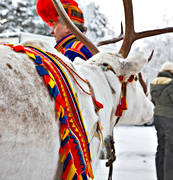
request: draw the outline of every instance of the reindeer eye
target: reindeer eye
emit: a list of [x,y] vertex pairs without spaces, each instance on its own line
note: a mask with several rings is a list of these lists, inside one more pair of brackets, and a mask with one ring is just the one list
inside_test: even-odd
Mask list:
[[101,64],[101,69],[104,71],[108,70],[107,69],[107,65]]
[[108,64],[106,63],[101,64],[104,66],[108,66]]

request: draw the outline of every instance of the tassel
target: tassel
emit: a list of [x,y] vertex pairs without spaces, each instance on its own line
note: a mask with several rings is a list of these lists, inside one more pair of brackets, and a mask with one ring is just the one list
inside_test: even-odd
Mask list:
[[18,46],[13,46],[13,49],[17,52],[25,52],[25,50],[23,46],[21,45],[16,45]]
[[121,98],[121,105],[120,106],[122,110],[127,110],[128,108],[127,107],[126,96],[125,96]]
[[118,76],[119,80],[121,83],[124,82],[124,76],[119,76],[119,78]]
[[104,106],[93,97],[92,97],[94,104],[96,112],[97,112],[104,107]]
[[135,78],[135,76],[133,75],[131,75],[128,80],[128,82],[133,82]]
[[122,110],[120,104],[118,104],[116,111],[115,116],[120,117],[122,116]]
[[94,179],[94,176],[92,168],[90,164],[88,162],[88,173],[90,178]]

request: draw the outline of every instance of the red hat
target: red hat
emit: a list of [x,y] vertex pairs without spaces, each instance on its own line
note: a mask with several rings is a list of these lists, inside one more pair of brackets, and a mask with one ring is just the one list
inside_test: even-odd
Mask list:
[[[50,0],[37,0],[36,9],[38,14],[42,19],[48,26],[53,26],[53,23],[51,21],[59,22],[58,21],[58,14],[56,10],[52,1]],[[78,3],[73,0],[61,0],[61,2],[67,13],[70,18],[73,22],[73,23],[84,26],[84,19],[82,11],[78,6]]]

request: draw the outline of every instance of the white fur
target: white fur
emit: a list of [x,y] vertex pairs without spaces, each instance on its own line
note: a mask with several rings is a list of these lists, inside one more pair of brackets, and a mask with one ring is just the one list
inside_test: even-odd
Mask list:
[[[54,101],[50,96],[48,91],[43,81],[36,72],[34,62],[25,54],[21,53],[17,53],[8,47],[0,46],[0,72],[1,76],[0,81],[0,166],[0,179],[9,180],[13,179],[38,180],[51,180],[60,175],[60,171],[56,171],[59,160],[58,150],[60,146],[59,133],[59,122],[56,116],[55,105]],[[103,104],[104,108],[97,114],[95,111],[91,96],[82,92],[71,77],[69,73],[64,69],[68,76],[79,103],[87,133],[92,140],[90,144],[94,172],[96,169],[95,165],[98,160],[99,153],[97,151],[99,147],[100,143],[98,139],[92,133],[96,123],[99,119],[104,128],[103,133],[104,138],[112,132],[113,126],[116,120],[115,113],[120,95],[121,85],[117,77],[117,75],[124,75],[126,79],[135,72],[139,72],[145,61],[141,55],[128,59],[125,61],[118,55],[110,53],[99,53],[86,62],[77,60],[73,63],[62,55],[56,52],[46,44],[41,42],[31,44],[44,50],[54,52],[60,57],[81,76],[88,81],[94,90],[95,98]],[[124,113],[120,121],[121,124],[140,124],[151,119],[153,112],[153,105],[145,96],[139,84],[135,82],[127,84],[127,102],[129,110]],[[112,66],[116,74],[111,71],[102,72],[101,66],[104,62]],[[77,78],[78,81],[87,92],[90,88]],[[33,42],[27,42],[24,44],[30,44]]]

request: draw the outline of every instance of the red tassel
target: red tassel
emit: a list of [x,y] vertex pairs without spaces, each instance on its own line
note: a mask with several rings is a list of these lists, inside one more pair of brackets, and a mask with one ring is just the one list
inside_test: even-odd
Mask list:
[[93,97],[91,98],[93,99],[96,111],[97,112],[104,107],[104,106]]
[[115,116],[119,117],[122,116],[122,110],[120,104],[118,104],[116,111]]
[[128,80],[128,82],[132,82],[133,81],[135,76],[133,75],[131,75]]
[[125,96],[121,98],[121,109],[123,110],[127,110],[128,108],[127,107],[126,96]]
[[13,49],[18,52],[25,52],[25,50],[23,46],[21,45],[16,45],[18,46],[13,46]]
[[122,76],[120,76],[118,77],[120,82],[123,82],[124,81],[124,77]]

